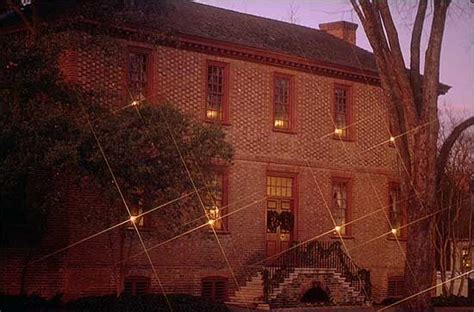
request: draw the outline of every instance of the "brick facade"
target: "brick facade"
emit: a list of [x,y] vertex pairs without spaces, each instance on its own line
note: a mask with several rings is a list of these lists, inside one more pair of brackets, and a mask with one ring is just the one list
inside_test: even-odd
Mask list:
[[[388,276],[403,275],[404,259],[396,240],[382,238],[360,247],[358,245],[390,230],[386,218],[389,183],[398,180],[398,166],[395,148],[382,143],[389,138],[387,119],[382,107],[383,95],[380,87],[360,81],[347,80],[249,60],[219,56],[166,46],[153,46],[142,43],[119,40],[117,52],[109,54],[93,50],[67,50],[60,61],[66,78],[88,90],[106,92],[106,104],[112,107],[122,107],[125,103],[125,67],[124,54],[130,46],[150,49],[152,68],[149,100],[156,104],[167,101],[197,119],[205,120],[206,86],[206,65],[208,61],[218,61],[229,65],[229,101],[228,122],[223,126],[228,140],[235,148],[234,164],[228,169],[228,213],[248,205],[248,207],[228,217],[228,232],[217,235],[236,278],[240,281],[256,269],[251,265],[264,258],[266,251],[266,177],[271,172],[294,174],[297,187],[296,217],[293,240],[303,241],[334,228],[328,213],[331,202],[331,180],[336,177],[349,179],[352,185],[350,198],[351,214],[349,221],[360,218],[384,206],[385,212],[379,211],[351,225],[351,236],[343,240],[356,264],[371,271],[374,300],[379,301],[385,297]],[[78,245],[42,263],[34,264],[35,278],[28,280],[27,291],[49,296],[62,291],[67,299],[83,296],[122,292],[124,279],[128,276],[150,276],[152,292],[162,292],[144,255],[131,259],[123,266],[119,265],[121,259],[140,251],[141,247],[135,233],[122,227]],[[149,252],[166,293],[189,293],[199,296],[202,278],[209,276],[222,276],[227,278],[231,293],[235,288],[234,278],[212,233],[206,230],[199,230]],[[71,243],[118,222],[113,219],[95,222],[99,214],[102,219],[110,207],[101,201],[100,195],[85,184],[72,186],[64,206],[68,208],[64,237]],[[294,77],[294,126],[292,133],[273,131],[272,95],[273,77],[276,72]],[[335,84],[350,86],[352,96],[352,120],[355,124],[350,141],[340,141],[332,135],[333,89]],[[20,273],[8,268],[21,267],[8,260],[9,266],[2,266],[2,291],[16,293]],[[142,232],[147,246],[152,246],[164,240],[153,233],[154,229]],[[39,269],[52,261],[61,261],[55,272]],[[58,249],[66,244],[60,240],[50,250]],[[319,240],[337,240],[331,235],[326,235]]]

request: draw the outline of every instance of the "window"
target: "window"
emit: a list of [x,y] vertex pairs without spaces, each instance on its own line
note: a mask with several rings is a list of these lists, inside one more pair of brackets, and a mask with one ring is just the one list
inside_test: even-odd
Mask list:
[[227,279],[223,277],[207,277],[202,279],[201,296],[206,299],[212,302],[224,302],[227,298]]
[[387,296],[389,298],[403,298],[404,296],[405,291],[404,282],[404,277],[400,276],[397,276],[393,277],[388,277]]
[[348,179],[334,179],[332,185],[332,212],[334,220],[336,224],[336,228],[338,233],[342,235],[350,235],[350,226],[344,226],[345,223],[349,222],[350,209],[349,204],[350,184]]
[[275,74],[273,81],[273,125],[274,129],[283,130],[292,130],[293,125],[292,124],[292,77],[287,75]]
[[213,228],[217,231],[226,231],[227,229],[226,222],[225,218],[221,218],[224,214],[221,209],[227,205],[227,194],[226,190],[227,186],[227,177],[223,172],[219,172],[214,174],[214,176],[208,188],[207,201],[207,206],[206,208],[209,220],[212,220],[212,224]]
[[274,176],[267,176],[267,189],[266,193],[268,198],[267,201],[267,234],[272,233],[276,233],[279,241],[283,238],[285,242],[289,241],[291,232],[292,232],[294,225],[294,179],[290,177]]
[[471,254],[469,251],[469,247],[463,247],[461,251],[461,272],[465,272],[470,270],[472,265],[471,262]]
[[148,277],[140,276],[132,276],[126,278],[124,284],[124,294],[126,295],[135,296],[139,296],[144,295],[148,293],[150,288],[150,280]]
[[213,121],[226,122],[227,120],[227,112],[228,90],[228,64],[213,62],[208,62],[207,67],[207,93],[206,114],[206,118]]
[[[135,204],[131,205],[130,209],[131,217],[131,221],[136,225],[139,227],[144,228],[149,228],[152,226],[151,219],[151,214],[141,215],[146,212],[143,208],[143,203],[141,199],[139,199]],[[134,229],[134,228],[132,224],[130,224],[129,229]]]
[[128,89],[129,95],[133,101],[140,101],[145,99],[148,95],[148,91],[150,86],[149,75],[151,73],[150,66],[150,54],[147,52],[132,50],[128,51]]
[[334,90],[334,111],[335,133],[338,138],[347,139],[351,138],[349,125],[351,124],[350,99],[351,92],[350,91],[350,87],[346,86],[339,85],[335,85]]
[[389,189],[389,218],[391,226],[392,233],[398,238],[405,238],[405,230],[400,228],[405,224],[405,210],[401,200],[401,192],[399,184],[390,184]]

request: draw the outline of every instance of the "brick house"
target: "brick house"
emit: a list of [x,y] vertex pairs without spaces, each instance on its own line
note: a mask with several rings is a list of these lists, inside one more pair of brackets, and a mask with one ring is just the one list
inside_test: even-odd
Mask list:
[[[187,293],[240,304],[298,305],[308,290],[318,286],[330,293],[336,303],[361,303],[369,297],[375,301],[402,295],[404,268],[405,208],[400,192],[400,180],[396,149],[391,139],[389,118],[385,111],[383,94],[372,54],[356,46],[356,24],[343,21],[321,24],[319,30],[185,1],[178,1],[154,11],[153,19],[131,21],[127,28],[116,28],[119,52],[108,55],[89,49],[66,49],[60,62],[66,79],[88,90],[100,89],[109,92],[106,102],[115,108],[145,98],[152,102],[166,101],[202,121],[221,124],[235,149],[234,164],[215,173],[214,205],[208,207],[219,242],[208,229],[194,232],[149,251],[166,293]],[[162,291],[145,256],[124,257],[118,241],[127,245],[129,255],[141,252],[133,233],[123,227],[68,249],[45,261],[31,264],[26,276],[28,291],[50,296],[60,292],[68,299],[84,296],[126,292],[134,294]],[[53,251],[97,232],[101,228],[79,225],[77,216],[104,208],[99,195],[85,183],[70,187],[63,214],[50,221],[54,230],[46,234],[40,255]],[[17,293],[26,250],[9,248],[0,270],[0,292]],[[148,246],[158,245],[162,241],[153,235],[153,219],[137,221]],[[92,20],[81,20],[80,25],[96,27]],[[117,269],[117,259],[125,259],[126,264]],[[160,39],[158,44],[146,39],[153,36]]]

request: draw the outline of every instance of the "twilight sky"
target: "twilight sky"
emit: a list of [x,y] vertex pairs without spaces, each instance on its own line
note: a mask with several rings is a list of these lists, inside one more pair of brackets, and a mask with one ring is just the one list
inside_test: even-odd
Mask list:
[[[456,118],[460,118],[474,114],[474,5],[473,0],[454,0],[448,13],[441,58],[441,81],[452,86],[447,95],[440,97],[440,105],[446,105],[448,110],[453,112]],[[290,21],[291,11],[297,24],[318,29],[320,23],[342,20],[350,21],[359,24],[357,32],[357,45],[372,52],[361,25],[348,0],[194,0],[197,2],[254,15],[285,21]],[[406,64],[409,59],[409,48],[413,21],[416,13],[417,1],[411,0],[400,0],[390,2],[393,15],[398,28],[400,39],[405,56]],[[429,35],[431,4],[428,8],[428,18],[425,24],[423,39],[425,44]]]

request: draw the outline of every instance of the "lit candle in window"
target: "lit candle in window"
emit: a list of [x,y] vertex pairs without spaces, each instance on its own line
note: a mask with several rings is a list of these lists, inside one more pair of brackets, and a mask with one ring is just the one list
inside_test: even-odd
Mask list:
[[393,235],[397,235],[398,230],[395,228],[394,227],[391,231]]
[[218,115],[217,112],[217,111],[208,110],[207,113],[207,118],[212,119],[216,119]]
[[337,127],[334,131],[335,135],[342,135],[342,131],[343,133],[342,129],[338,128]]
[[284,121],[282,120],[278,120],[278,119],[274,121],[274,126],[278,128],[280,128],[284,126]]
[[335,226],[335,230],[337,233],[341,232],[342,228],[342,227],[338,225],[339,226]]
[[130,215],[130,220],[133,224],[134,222],[135,224],[137,217],[132,215],[131,217]]
[[392,142],[392,145],[395,141],[395,137],[391,136],[389,140],[391,144]]
[[139,101],[135,100],[133,101],[132,101],[131,105],[134,106],[135,106],[139,105]]

